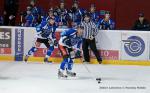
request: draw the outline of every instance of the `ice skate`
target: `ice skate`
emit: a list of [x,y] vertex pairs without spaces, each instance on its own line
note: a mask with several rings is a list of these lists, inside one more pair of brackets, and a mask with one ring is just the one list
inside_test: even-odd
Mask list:
[[98,61],[99,64],[102,64],[102,61]]
[[58,78],[67,78],[68,76],[63,74],[63,72],[59,70],[58,71]]
[[76,73],[75,72],[67,71],[66,70],[67,75],[71,77],[76,77]]
[[27,54],[24,59],[25,62],[27,62],[29,57]]
[[52,63],[52,61],[49,61],[48,58],[44,58],[44,62],[47,63]]

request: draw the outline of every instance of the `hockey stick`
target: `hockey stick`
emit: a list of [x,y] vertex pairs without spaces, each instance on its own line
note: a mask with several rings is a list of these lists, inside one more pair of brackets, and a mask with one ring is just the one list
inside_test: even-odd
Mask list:
[[[90,74],[92,78],[92,80],[95,80],[99,83],[101,83],[101,78],[97,77],[95,77],[95,76],[90,70],[87,66],[86,64],[82,63],[85,68],[86,69],[89,74],[90,72]],[[82,58],[79,59],[82,61]]]
[[92,79],[98,81],[96,82],[101,83],[101,78],[97,77],[95,77],[95,76],[90,70],[87,66],[87,65],[83,63],[83,65],[88,72],[89,73],[91,74]]

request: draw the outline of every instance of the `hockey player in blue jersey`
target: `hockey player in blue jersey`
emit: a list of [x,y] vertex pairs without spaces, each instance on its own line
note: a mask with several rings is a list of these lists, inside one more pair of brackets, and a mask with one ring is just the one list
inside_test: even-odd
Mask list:
[[96,7],[95,4],[91,4],[90,8],[90,12],[89,13],[91,16],[92,21],[97,24],[97,23],[99,20],[100,14],[96,11]]
[[57,26],[55,24],[55,18],[53,17],[54,18],[50,18],[49,21],[42,22],[41,24],[36,27],[37,35],[36,33],[36,38],[37,38],[35,43],[33,47],[29,50],[25,58],[25,61],[28,61],[29,56],[33,54],[35,52],[36,52],[39,47],[40,47],[41,43],[45,44],[45,45],[48,49],[47,53],[44,59],[44,62],[51,62],[49,61],[48,60],[48,59],[51,55],[54,49],[54,45],[57,45],[57,42],[55,37],[55,33]]
[[43,16],[44,12],[42,8],[38,6],[36,6],[36,0],[31,0],[30,3],[31,8],[32,7],[31,11],[35,19],[36,23],[37,24],[41,23],[41,16]]
[[48,21],[51,17],[55,17],[55,23],[58,24],[59,20],[59,16],[55,15],[54,16],[54,12],[53,8],[50,8],[48,12],[48,15],[47,16],[43,16],[42,21],[43,22],[44,21]]
[[27,27],[34,27],[35,25],[35,18],[32,13],[29,5],[27,8],[27,15],[25,17],[25,22],[24,26]]
[[97,24],[98,28],[102,30],[114,30],[115,28],[115,23],[110,17],[110,13],[111,12],[107,11],[106,10],[104,19],[100,19],[98,23]]
[[34,14],[33,16],[31,9],[32,11],[32,7],[31,6],[27,6],[26,14],[22,14],[25,15],[25,21],[24,26],[27,27],[34,27],[35,25],[35,19]]
[[[78,51],[80,50],[80,46],[82,42],[81,36],[84,28],[80,26],[79,27],[78,25],[77,30],[73,29],[72,28],[61,33],[61,37],[59,41],[59,48],[61,53],[63,57],[63,61],[61,63],[60,68],[58,72],[58,77],[65,77],[69,76],[74,77],[76,76],[76,73],[74,72],[72,72],[73,62],[74,57],[75,59],[75,53],[73,47],[73,46],[77,45],[77,47]],[[67,75],[64,74],[64,71],[66,71]],[[76,52],[78,53],[80,52]]]
[[69,11],[65,8],[65,4],[64,0],[60,0],[59,8],[58,6],[55,10],[57,13],[58,18],[59,16],[59,25],[60,27],[64,27],[68,26],[69,17],[68,12]]
[[72,22],[71,24],[73,28],[74,27],[75,27],[81,23],[84,13],[86,13],[86,11],[84,9],[80,8],[79,9],[78,1],[76,0],[74,0],[72,8],[69,13],[70,18]]

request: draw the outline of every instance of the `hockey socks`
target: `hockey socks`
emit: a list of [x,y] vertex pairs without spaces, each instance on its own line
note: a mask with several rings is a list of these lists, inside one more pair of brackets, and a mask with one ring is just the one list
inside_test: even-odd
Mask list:
[[46,58],[47,56],[47,58],[50,57],[54,49],[54,46],[50,46],[47,52]]
[[28,55],[29,56],[33,54],[33,53],[37,51],[37,48],[36,47],[32,47],[28,52],[27,56]]

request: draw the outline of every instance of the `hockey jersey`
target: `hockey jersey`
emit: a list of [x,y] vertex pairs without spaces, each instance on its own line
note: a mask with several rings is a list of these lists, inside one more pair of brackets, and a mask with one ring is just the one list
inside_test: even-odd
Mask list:
[[48,39],[53,39],[57,37],[55,37],[55,33],[57,26],[55,25],[50,25],[47,21],[43,21],[41,24],[36,27],[37,35],[35,35],[39,38]]
[[83,9],[77,9],[75,12],[72,8],[72,11],[71,9],[69,15],[71,19],[75,24],[76,22],[76,25],[79,25],[82,20],[82,18],[84,14],[86,11]]
[[93,12],[95,13],[90,13],[92,21],[96,23],[99,21],[99,16],[100,16],[98,12]]
[[61,37],[59,43],[61,45],[68,47],[68,48],[76,46],[76,48],[80,48],[80,46],[82,42],[82,38],[78,36],[77,35],[77,31],[76,30],[71,28],[72,29],[69,29],[65,31],[64,30],[61,34]]
[[115,22],[111,19],[107,21],[103,20],[105,19],[100,19],[97,24],[98,28],[104,30],[111,30],[115,29]]
[[35,25],[35,18],[32,14],[28,14],[27,16],[26,14],[25,21],[26,19],[25,26],[26,27],[34,27]]

